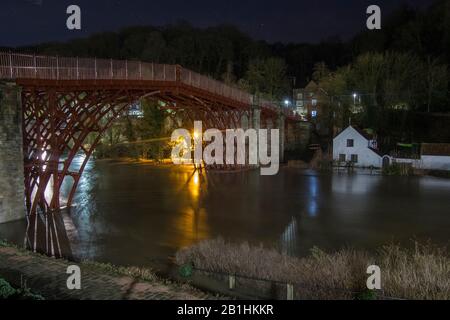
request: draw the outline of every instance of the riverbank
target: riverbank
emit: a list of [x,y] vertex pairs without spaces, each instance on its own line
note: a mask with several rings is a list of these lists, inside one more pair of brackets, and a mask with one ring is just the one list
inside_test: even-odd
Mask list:
[[47,300],[154,300],[194,300],[211,299],[215,297],[186,285],[162,279],[156,276],[151,270],[129,267],[115,267],[111,265],[89,262],[77,263],[81,271],[81,290],[68,290],[66,281],[71,274],[67,274],[67,268],[74,263],[61,259],[54,259],[5,244],[0,244],[0,277],[10,283],[13,288],[20,288],[25,286],[33,292],[42,296]]
[[[231,275],[237,291],[244,290],[268,298],[282,299],[286,297],[287,284],[291,284],[294,299],[417,299],[450,300],[450,258],[447,250],[428,245],[415,244],[414,248],[407,249],[394,245],[383,246],[374,255],[362,250],[344,249],[331,253],[327,253],[317,248],[312,249],[310,256],[303,258],[296,258],[281,254],[277,250],[265,248],[261,246],[252,246],[246,243],[238,244],[228,243],[221,239],[204,241],[179,251],[176,256],[176,261],[184,270],[191,268],[200,274],[214,278],[223,277],[226,282]],[[381,273],[381,290],[369,291],[366,285],[368,276],[367,268],[372,265],[380,266]]]

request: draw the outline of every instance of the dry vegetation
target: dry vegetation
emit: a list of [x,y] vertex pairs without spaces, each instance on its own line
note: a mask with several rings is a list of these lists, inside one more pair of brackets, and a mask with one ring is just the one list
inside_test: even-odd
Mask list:
[[[178,265],[191,264],[196,268],[216,272],[220,272],[289,283],[294,283],[295,299],[352,299],[367,294],[366,282],[368,275],[365,271],[369,265],[376,264],[381,268],[382,291],[377,294],[378,299],[385,296],[409,299],[450,299],[450,260],[445,249],[436,248],[431,245],[420,245],[416,243],[414,249],[405,249],[395,245],[384,246],[373,255],[366,252],[350,249],[343,249],[335,253],[329,254],[315,248],[311,251],[311,255],[306,258],[296,258],[283,255],[273,249],[268,249],[261,246],[251,246],[245,243],[239,245],[227,243],[221,239],[203,241],[191,247],[180,250],[175,257]],[[267,282],[250,280],[241,278],[240,285],[251,286],[260,293],[268,293],[281,292],[283,286]]]

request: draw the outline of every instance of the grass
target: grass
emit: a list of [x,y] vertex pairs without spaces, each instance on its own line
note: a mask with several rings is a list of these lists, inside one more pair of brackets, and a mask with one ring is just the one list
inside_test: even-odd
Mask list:
[[[370,297],[380,298],[384,296],[407,299],[450,299],[450,260],[445,249],[440,249],[429,244],[421,245],[416,243],[413,249],[406,249],[394,244],[382,247],[376,253],[372,255],[364,251],[346,248],[333,253],[327,253],[317,248],[312,248],[310,256],[303,258],[297,258],[284,255],[273,249],[250,245],[246,243],[240,244],[234,244],[228,243],[221,239],[202,241],[191,247],[181,249],[176,256],[176,261],[178,265],[192,264],[195,268],[222,273],[241,275],[246,277],[264,279],[294,284],[296,299],[350,299]],[[382,292],[368,292],[366,282],[369,275],[366,272],[368,265],[378,265],[381,269]],[[247,279],[240,282],[261,292],[275,290],[274,285],[263,281],[253,281]]]
[[411,176],[415,173],[414,172],[412,165],[407,163],[398,163],[394,162],[388,166],[383,167],[382,172],[383,175],[390,176]]
[[111,274],[128,276],[136,279],[140,279],[148,282],[161,281],[152,270],[148,268],[133,267],[117,266],[113,265],[109,263],[103,263],[91,261],[83,261],[81,265],[100,271]]

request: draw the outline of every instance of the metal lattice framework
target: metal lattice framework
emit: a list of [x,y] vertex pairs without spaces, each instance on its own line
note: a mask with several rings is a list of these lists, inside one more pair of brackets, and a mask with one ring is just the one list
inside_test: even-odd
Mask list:
[[[52,212],[60,209],[62,205],[70,206],[83,170],[103,134],[111,125],[114,120],[132,104],[143,98],[152,99],[165,102],[167,108],[178,114],[183,114],[184,121],[193,122],[200,119],[206,127],[222,129],[241,127],[243,117],[251,118],[252,108],[255,104],[251,95],[243,91],[175,65],[166,65],[129,61],[52,57],[6,53],[0,53],[0,79],[8,79],[16,82],[22,89],[23,121],[23,136],[25,171],[25,187],[26,203],[29,216],[41,212]],[[263,118],[276,118],[281,111],[277,106],[264,102],[259,105]],[[60,202],[60,190],[65,178],[72,178],[73,184],[65,203]],[[73,158],[81,152],[85,157],[79,168],[73,168]],[[289,110],[283,110],[287,120],[298,120]],[[88,135],[94,135],[93,143],[86,147],[84,143]]]

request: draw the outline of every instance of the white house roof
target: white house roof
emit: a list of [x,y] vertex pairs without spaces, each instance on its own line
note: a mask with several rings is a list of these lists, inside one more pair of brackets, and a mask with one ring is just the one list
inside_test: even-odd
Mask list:
[[337,135],[333,138],[335,139],[339,137],[340,135],[349,130],[353,130],[352,131],[357,133],[358,134],[363,138],[368,141],[372,139],[372,138],[367,135],[366,133],[361,130],[355,128],[350,125],[347,128],[342,131]]

